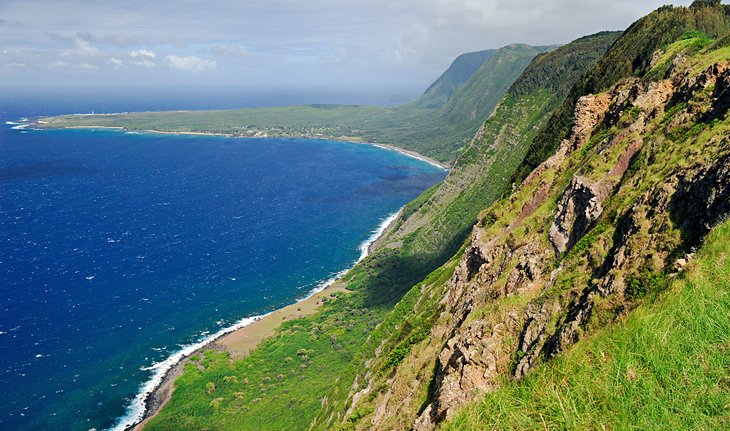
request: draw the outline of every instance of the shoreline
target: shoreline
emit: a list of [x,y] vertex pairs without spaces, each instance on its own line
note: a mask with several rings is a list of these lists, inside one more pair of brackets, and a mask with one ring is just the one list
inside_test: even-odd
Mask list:
[[145,133],[171,135],[210,136],[237,138],[259,139],[268,138],[293,138],[316,139],[330,140],[357,144],[372,145],[382,149],[393,151],[429,164],[440,169],[447,171],[451,171],[451,166],[440,161],[411,150],[401,148],[391,144],[363,141],[359,141],[352,137],[342,137],[310,136],[306,135],[296,136],[271,135],[249,136],[242,136],[231,133],[215,132],[173,131],[167,131],[151,129],[142,130],[128,129],[122,126],[83,126],[85,125],[54,127],[37,121],[28,124],[28,126],[33,125],[43,130],[64,129],[95,129],[120,131],[132,133]]
[[118,420],[109,430],[116,431],[141,431],[145,424],[159,412],[172,397],[174,390],[174,382],[183,373],[184,367],[190,357],[211,349],[229,352],[232,357],[244,357],[262,341],[276,334],[276,331],[284,321],[305,317],[316,312],[323,303],[323,299],[337,292],[348,292],[341,280],[346,273],[371,253],[373,245],[388,232],[403,208],[401,208],[380,221],[379,225],[359,247],[361,254],[353,265],[337,273],[331,278],[321,283],[304,297],[288,305],[265,314],[243,318],[231,326],[223,328],[207,338],[184,347],[164,360],[145,368],[156,371],[141,387],[131,404],[127,406],[127,413]]
[[[417,152],[410,150],[405,149],[395,146],[391,144],[384,144],[373,142],[361,142],[367,145],[372,145],[380,148],[397,152],[408,157],[411,157],[439,168],[447,172],[451,170],[451,167],[437,160],[421,154]],[[345,141],[348,142],[354,142],[352,141]]]

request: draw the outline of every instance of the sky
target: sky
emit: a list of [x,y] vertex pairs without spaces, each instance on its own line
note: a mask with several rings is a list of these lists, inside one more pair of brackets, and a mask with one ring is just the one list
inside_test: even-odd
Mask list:
[[691,0],[285,0],[175,0],[0,0],[0,87],[117,86],[163,86],[168,85],[231,86],[246,88],[392,88],[394,92],[426,87],[461,53],[498,47],[517,42],[537,45],[560,44],[603,30],[623,30],[635,20],[663,4],[689,5]]

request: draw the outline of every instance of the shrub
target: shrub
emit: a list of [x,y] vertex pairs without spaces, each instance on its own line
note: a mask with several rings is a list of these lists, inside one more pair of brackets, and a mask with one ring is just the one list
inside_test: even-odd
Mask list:
[[625,294],[630,299],[634,299],[641,298],[650,293],[657,293],[662,291],[669,285],[669,281],[667,277],[664,273],[647,272],[634,276],[628,277],[627,280]]

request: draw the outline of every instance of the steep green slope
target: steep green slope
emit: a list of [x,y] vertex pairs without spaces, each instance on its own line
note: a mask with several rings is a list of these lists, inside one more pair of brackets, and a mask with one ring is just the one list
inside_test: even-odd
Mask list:
[[721,430],[730,427],[730,349],[728,344],[730,331],[730,222],[725,222],[711,233],[686,272],[677,277],[655,303],[645,304],[604,331],[573,347],[565,354],[521,381],[505,381],[500,390],[467,407],[442,428],[455,431],[560,429],[564,430],[625,429],[629,426],[643,430]]
[[460,55],[456,58],[445,72],[430,85],[416,103],[418,107],[427,108],[439,108],[460,88],[461,88],[484,63],[490,57],[497,51],[495,50],[484,50]]
[[514,44],[498,49],[440,109],[424,111],[420,117],[404,118],[413,112],[413,105],[407,105],[393,109],[394,115],[384,129],[379,129],[372,133],[364,132],[363,137],[369,140],[407,147],[409,142],[432,143],[436,146],[427,154],[440,160],[447,156],[452,162],[473,137],[476,131],[493,111],[501,99],[524,70],[538,54],[554,49],[554,47],[534,47],[522,44]]
[[[450,96],[447,113],[441,108],[423,108],[419,102],[390,108],[366,106],[316,105],[275,108],[210,111],[147,112],[106,115],[77,115],[43,118],[35,125],[39,127],[116,127],[138,131],[153,130],[169,132],[217,133],[243,137],[270,136],[327,138],[374,142],[393,145],[420,153],[447,163],[452,162],[479,126],[487,117],[510,86],[535,55],[548,49],[531,47],[526,45],[512,45],[495,51],[460,87],[470,88],[468,92],[458,92]],[[467,75],[463,70],[460,79]],[[454,85],[459,80],[452,78]],[[424,95],[425,101],[431,96]]]
[[[467,245],[455,257],[458,261],[440,269],[448,280],[421,282],[395,308],[401,311],[382,325],[389,325],[371,357],[363,358],[363,367],[349,393],[350,402],[332,415],[342,429],[433,429],[458,415],[460,407],[487,393],[498,393],[487,400],[512,400],[515,404],[474,407],[455,424],[471,427],[470,420],[477,420],[474,430],[490,423],[489,414],[502,407],[508,410],[494,420],[504,420],[501,429],[533,429],[541,413],[539,400],[527,400],[544,386],[528,386],[525,393],[519,383],[500,396],[500,387],[515,379],[523,378],[537,367],[551,367],[551,361],[572,345],[598,332],[642,304],[661,296],[678,269],[692,259],[692,249],[700,244],[711,227],[730,216],[730,36],[715,40],[695,30],[679,35],[650,54],[651,59],[643,76],[619,80],[603,93],[581,95],[573,110],[573,128],[561,141],[559,149],[535,169],[511,195],[482,212]],[[687,422],[721,424],[720,394],[706,404],[695,391],[684,395]],[[574,406],[563,404],[563,410],[545,412],[557,429],[602,429],[587,419],[591,412],[572,410]],[[628,416],[613,410],[620,403],[631,403],[630,393],[613,394],[603,405],[577,402],[575,409],[593,407],[615,416],[605,421],[618,430],[629,426]],[[727,363],[726,359],[692,378],[704,385]],[[508,415],[521,408],[521,401],[536,409],[515,414],[515,421],[526,418],[535,422],[510,422]],[[646,421],[671,413],[646,409]],[[675,10],[680,17],[688,13],[684,7]],[[651,376],[647,375],[646,389],[652,389]],[[558,396],[546,400],[547,409]],[[656,392],[639,400],[650,401]],[[564,389],[564,381],[551,383]],[[647,406],[660,409],[659,402]]]
[[[522,44],[515,44],[498,51],[486,61],[467,83],[460,88],[443,106],[440,114],[444,116],[453,122],[458,122],[464,119],[472,119],[477,118],[486,119],[504,94],[504,90],[493,91],[500,86],[510,87],[527,67],[535,56],[556,49],[556,46],[533,47]],[[500,68],[504,69],[500,73],[505,77],[499,81],[493,78],[495,71]],[[476,130],[465,131],[471,138]]]
[[[554,51],[536,57],[509,90],[493,114],[482,126],[476,136],[463,151],[453,170],[442,184],[426,192],[422,197],[408,205],[396,221],[393,228],[380,242],[392,253],[400,250],[404,255],[417,256],[418,260],[429,263],[429,272],[446,260],[461,246],[481,210],[509,191],[511,175],[525,156],[525,151],[551,111],[560,105],[571,87],[605,52],[617,37],[618,33],[601,33],[579,39]],[[489,60],[501,61],[498,53]]]
[[[617,37],[619,33],[601,33],[579,39],[554,51],[537,56],[515,83],[466,149],[445,181],[406,207],[392,229],[382,241],[384,253],[429,258],[433,265],[456,254],[446,266],[437,270],[425,281],[416,285],[372,335],[352,366],[350,379],[342,378],[336,390],[327,397],[326,408],[322,410],[313,429],[323,429],[346,418],[342,429],[407,429],[418,415],[419,409],[427,399],[433,369],[432,356],[420,364],[410,363],[400,368],[409,377],[403,377],[404,387],[391,387],[389,394],[393,410],[381,417],[374,416],[380,390],[387,387],[394,368],[408,355],[411,348],[429,336],[430,328],[438,317],[446,284],[463,252],[458,252],[477,219],[478,212],[510,191],[510,178],[523,159],[530,143],[553,109],[558,106],[578,79],[598,61]],[[354,406],[360,392],[368,390],[370,399],[361,400]],[[356,383],[348,387],[348,380]]]

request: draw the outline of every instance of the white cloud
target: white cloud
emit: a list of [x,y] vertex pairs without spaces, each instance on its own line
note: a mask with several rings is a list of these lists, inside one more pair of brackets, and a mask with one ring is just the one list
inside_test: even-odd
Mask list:
[[129,53],[129,56],[134,59],[132,62],[132,64],[149,69],[155,68],[156,64],[153,60],[157,57],[156,53],[152,51],[144,49],[140,49],[138,50],[134,50]]
[[152,51],[144,49],[139,49],[141,50],[134,50],[129,53],[130,56],[134,58],[153,59],[157,58],[156,57],[156,53]]
[[53,69],[60,68],[68,68],[83,69],[90,70],[100,68],[96,65],[87,62],[75,63],[70,63],[58,60],[48,64],[48,67]]
[[62,51],[62,55],[67,56],[95,57],[102,56],[103,52],[86,41],[78,38],[74,40],[75,45],[73,49],[69,49]]
[[169,67],[182,70],[194,72],[201,72],[213,70],[217,67],[217,62],[213,60],[208,60],[193,56],[189,56],[167,55],[165,59]]
[[120,68],[123,63],[124,62],[120,59],[112,57],[112,58],[109,59],[109,62],[112,63],[114,69],[117,70]]
[[63,68],[68,66],[69,65],[65,62],[58,60],[60,61],[56,61],[48,65],[51,68]]

